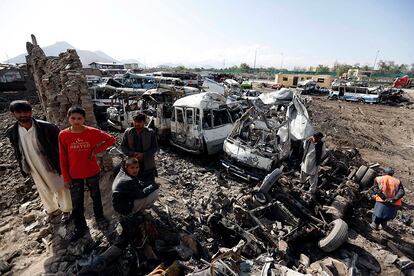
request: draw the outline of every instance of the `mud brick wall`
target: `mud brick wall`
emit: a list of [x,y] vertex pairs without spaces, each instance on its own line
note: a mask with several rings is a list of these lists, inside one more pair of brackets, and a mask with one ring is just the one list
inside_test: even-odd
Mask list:
[[[82,70],[82,65],[76,50],[69,48],[66,52],[60,53],[58,57],[47,57],[38,44],[34,35],[32,35],[32,43],[27,42],[26,46],[28,54],[26,57],[29,73],[33,75],[40,103],[48,121],[54,123],[61,129],[65,128],[69,126],[67,119],[67,110],[74,105],[81,105],[86,111],[86,124],[90,126],[97,126],[96,119],[93,110],[93,104],[91,96],[88,92],[87,86],[86,77]],[[98,156],[98,161],[104,171],[108,171],[112,169],[112,160],[109,154],[103,153]]]
[[68,126],[66,115],[67,110],[74,105],[81,105],[86,111],[86,125],[96,126],[96,120],[93,111],[93,106],[92,99],[87,89],[86,77],[82,71],[82,65],[75,49],[68,49],[66,52],[60,53],[58,57],[47,57],[38,44],[34,35],[32,35],[32,42],[27,42],[26,46],[28,54],[26,58],[29,71],[33,76],[41,105],[45,113],[47,120],[58,125],[61,129]]

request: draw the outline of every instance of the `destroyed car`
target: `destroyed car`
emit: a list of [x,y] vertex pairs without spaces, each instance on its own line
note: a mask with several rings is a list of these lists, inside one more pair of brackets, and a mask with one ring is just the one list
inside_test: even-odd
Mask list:
[[242,92],[244,93],[234,94],[230,94],[232,95],[227,96],[227,103],[236,103],[240,104],[244,111],[251,107],[253,103],[257,101],[259,99],[258,97],[262,94],[258,91],[254,90],[246,90]]
[[165,77],[160,77],[156,76],[155,78],[157,83],[157,87],[161,86],[164,87],[169,87],[175,89],[180,89],[184,90],[185,95],[190,95],[198,93],[201,91],[197,88],[192,86],[186,86],[184,82],[180,79],[179,78]]
[[223,142],[232,128],[237,119],[241,116],[242,112],[241,107],[237,104],[226,104],[226,98],[222,95],[212,92],[207,92],[185,97],[177,100],[174,104],[174,108],[171,120],[171,136],[170,143],[175,146],[191,153],[198,154],[205,154],[212,155],[222,150],[223,146]]
[[165,72],[161,71],[159,72],[154,72],[149,75],[151,75],[156,77],[160,77],[173,78],[179,79],[184,83],[183,85],[192,87],[197,88],[201,86],[201,79],[199,74],[188,72]]
[[312,79],[308,80],[306,80],[298,82],[297,88],[303,95],[312,94],[327,94],[329,93],[329,89],[322,87],[320,87],[318,86],[316,81]]
[[140,100],[141,96],[131,96],[125,92],[120,92],[110,97],[111,101],[111,106],[107,110],[107,123],[112,127],[116,129],[121,131],[127,129],[133,125],[133,117],[139,113],[141,109],[140,107],[141,103]]
[[406,75],[395,79],[393,83],[392,87],[399,88],[410,88],[414,86],[414,79],[410,79],[408,75]]
[[152,89],[157,87],[157,82],[155,78],[156,77],[146,75],[144,74],[137,74],[129,73],[129,72],[114,78],[114,79],[121,83],[122,83],[124,90],[127,89],[131,90],[134,89],[141,89],[145,90]]
[[315,80],[311,79],[310,80],[306,80],[298,82],[297,88],[303,93],[301,94],[308,94],[315,93],[317,89],[317,85]]
[[346,92],[345,87],[338,87],[340,88],[336,91],[330,91],[328,98],[334,100],[338,99],[348,101],[360,102],[365,103],[378,103],[381,101],[380,96],[379,94],[368,93],[368,91],[364,92],[351,91],[347,91]]
[[258,181],[275,168],[283,161],[288,158],[292,151],[291,144],[291,140],[300,140],[312,135],[313,130],[308,118],[306,108],[298,96],[293,96],[293,99],[289,101],[274,101],[272,105],[266,104],[273,102],[267,98],[262,97],[265,104],[262,109],[255,105],[252,107],[237,121],[229,135],[225,141],[223,147],[225,154],[222,164],[229,173],[248,181]]
[[242,97],[250,100],[257,100],[258,98],[261,94],[262,93],[256,90],[245,90],[242,95]]
[[173,88],[166,86],[160,86],[160,87],[146,91],[142,96],[142,108],[143,112],[147,115],[147,127],[154,129],[156,133],[159,138],[164,139],[169,136],[171,128],[171,119],[173,112],[173,103],[179,98],[183,97],[185,94],[184,89]]
[[106,122],[107,118],[107,110],[111,105],[111,101],[110,97],[116,94],[117,89],[123,87],[122,83],[115,80],[112,78],[106,77],[102,78],[102,82],[98,83],[93,86],[89,87],[88,90],[91,96],[93,104],[94,113],[98,122]]
[[243,89],[252,89],[253,87],[252,82],[248,80],[244,80],[241,84],[240,87]]
[[328,98],[334,100],[338,99],[348,101],[360,102],[365,103],[382,103],[401,102],[406,101],[402,96],[404,92],[402,89],[393,88],[391,87],[385,88],[382,86],[377,86],[375,87],[363,87],[364,90],[358,89],[351,90],[350,87],[339,87],[338,91],[330,91]]
[[239,94],[241,89],[241,88],[239,83],[233,79],[225,79],[223,83],[225,87],[226,91],[229,95],[234,94]]
[[272,84],[271,89],[277,90],[281,90],[279,89],[284,88],[284,85],[279,83],[275,83],[277,84]]

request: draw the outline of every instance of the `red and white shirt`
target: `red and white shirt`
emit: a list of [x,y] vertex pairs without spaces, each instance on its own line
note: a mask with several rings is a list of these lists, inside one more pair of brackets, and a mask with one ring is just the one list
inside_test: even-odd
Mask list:
[[94,155],[90,158],[92,152],[95,148],[95,154],[103,151],[115,143],[115,138],[112,136],[96,128],[86,126],[85,130],[80,133],[73,133],[69,128],[61,131],[59,135],[60,164],[64,181],[67,182],[73,179],[82,179],[94,176],[100,172],[100,168]]

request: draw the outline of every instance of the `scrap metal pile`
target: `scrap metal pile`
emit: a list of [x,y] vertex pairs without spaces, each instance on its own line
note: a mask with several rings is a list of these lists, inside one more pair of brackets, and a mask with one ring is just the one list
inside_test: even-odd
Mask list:
[[[377,275],[380,271],[379,265],[374,257],[360,247],[348,242],[348,234],[357,235],[350,225],[360,234],[368,227],[369,217],[366,213],[368,206],[373,205],[366,197],[368,189],[367,183],[371,183],[376,174],[374,169],[363,165],[358,153],[355,149],[339,151],[330,151],[322,164],[320,189],[315,198],[309,197],[304,186],[299,183],[297,170],[295,166],[274,169],[263,181],[247,184],[233,179],[219,168],[200,163],[184,170],[189,160],[176,160],[181,156],[164,150],[158,158],[161,167],[160,178],[168,181],[168,187],[164,199],[154,207],[151,213],[137,217],[137,240],[120,259],[111,264],[105,264],[105,271],[99,270],[102,275],[139,273],[149,273],[156,264],[163,263],[156,271],[166,271],[174,275],[285,275],[288,271],[298,273],[308,273],[314,275]],[[97,269],[97,260],[93,255],[78,263],[79,272],[86,273]],[[398,245],[395,240],[389,239],[395,246],[387,247],[389,251],[401,250],[410,258],[414,257],[404,244]],[[396,256],[395,262],[408,271],[413,263]],[[176,167],[181,168],[180,172],[176,174],[168,173]],[[97,248],[94,252],[101,252],[104,248]],[[368,234],[367,239],[376,240]],[[359,224],[360,229],[355,227],[355,223]],[[175,206],[184,203],[184,207]]]
[[[128,274],[139,271],[147,273],[162,260],[163,264],[155,269],[152,276],[161,271],[176,275],[284,275],[288,273],[322,275],[377,275],[380,271],[373,256],[348,241],[349,233],[356,235],[356,231],[368,239],[384,245],[390,251],[398,255],[394,262],[404,271],[411,269],[414,264],[402,256],[414,257],[409,243],[393,236],[385,243],[368,232],[370,217],[367,212],[373,205],[370,195],[370,188],[376,175],[381,172],[377,164],[368,168],[355,149],[329,151],[321,165],[319,190],[314,197],[307,192],[307,185],[299,182],[300,147],[295,144],[313,130],[307,125],[308,116],[305,105],[299,97],[290,91],[284,90],[262,100],[263,104],[254,105],[234,124],[233,129],[224,143],[224,150],[228,160],[233,159],[233,164],[227,166],[224,160],[224,170],[211,164],[206,168],[193,168],[185,161],[169,157],[171,152],[162,151],[158,158],[160,166],[160,179],[167,181],[166,193],[150,214],[136,217],[138,235],[136,243],[132,245],[121,261],[103,266],[101,260],[92,258],[80,263],[80,273],[97,272],[102,273],[105,266],[107,275],[115,273]],[[239,182],[240,177],[249,182]],[[179,208],[176,204],[185,205]]]

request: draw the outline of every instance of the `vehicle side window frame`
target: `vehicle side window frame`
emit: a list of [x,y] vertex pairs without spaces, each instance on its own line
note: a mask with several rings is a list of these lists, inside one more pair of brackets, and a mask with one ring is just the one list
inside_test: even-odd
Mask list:
[[[193,108],[188,108],[186,109],[185,110],[185,119],[187,124],[191,124],[191,126],[194,122],[194,112]],[[189,113],[191,113],[191,114],[190,118],[189,115],[188,117]]]
[[[184,123],[184,112],[183,108],[177,108],[176,111],[176,119],[177,123]],[[180,120],[179,112],[181,112],[181,118]]]
[[[202,119],[202,129],[211,129],[213,124],[212,119],[212,110],[208,109],[210,110],[204,110],[202,114],[203,114]],[[209,118],[209,120],[206,119]],[[211,122],[208,122],[209,121]]]

